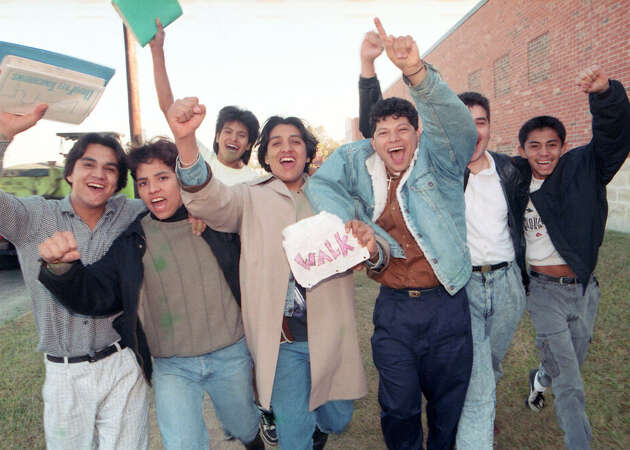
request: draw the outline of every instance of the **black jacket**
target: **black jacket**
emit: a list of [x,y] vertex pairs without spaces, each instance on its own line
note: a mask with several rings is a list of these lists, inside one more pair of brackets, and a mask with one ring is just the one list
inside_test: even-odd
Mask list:
[[[553,172],[545,180],[540,189],[530,195],[531,199],[548,231],[551,240],[555,248],[570,267],[585,288],[596,266],[598,251],[603,239],[608,212],[606,186],[626,160],[630,151],[630,104],[623,85],[615,80],[610,80],[610,87],[603,95],[589,94],[589,101],[592,117],[592,140],[586,145],[573,149],[562,156]],[[527,188],[520,195],[527,199],[532,174],[528,161],[517,156],[514,161],[526,181]]]
[[[510,235],[515,253],[515,259],[521,271],[523,283],[527,287],[529,279],[526,266],[525,255],[525,239],[523,229],[524,213],[528,199],[523,193],[528,191],[529,185],[529,180],[521,172],[512,157],[506,155],[493,152],[488,152],[494,160],[501,187],[507,204],[508,216],[508,224]],[[466,188],[470,173],[470,169],[465,168],[464,189]]]
[[[139,293],[143,279],[143,268],[142,259],[146,249],[145,234],[140,222],[148,212],[140,214],[114,242],[106,254],[99,261],[85,267],[80,261],[73,263],[69,271],[61,275],[55,275],[42,263],[38,280],[52,292],[58,301],[72,313],[90,316],[109,316],[122,312],[113,322],[113,326],[119,334],[123,343],[133,350],[149,384],[152,372],[151,356],[145,334],[138,316],[138,305]],[[211,248],[222,270],[235,299],[240,305],[239,271],[240,241],[237,234],[218,232],[207,227],[201,235]],[[174,217],[183,214],[186,218],[187,214],[183,206]]]

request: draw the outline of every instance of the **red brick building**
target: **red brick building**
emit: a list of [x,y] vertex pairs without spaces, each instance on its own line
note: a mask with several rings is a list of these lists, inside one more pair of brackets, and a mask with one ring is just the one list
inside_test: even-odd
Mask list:
[[[507,153],[515,153],[518,145],[518,131],[524,122],[534,116],[546,114],[558,117],[566,127],[569,148],[586,143],[591,139],[591,120],[586,97],[575,85],[575,78],[582,69],[593,64],[599,64],[611,78],[620,80],[630,93],[630,0],[484,0],[479,3],[422,57],[437,67],[455,92],[477,91],[489,98],[491,109],[491,140],[488,148]],[[615,202],[619,201],[621,217],[612,218],[622,224],[613,228],[630,230],[630,164],[626,162],[626,167],[617,177],[624,188],[618,192],[609,190],[611,213],[615,213]],[[410,97],[401,79],[384,92],[384,97],[397,96]],[[352,133],[354,137],[360,137],[357,130]]]

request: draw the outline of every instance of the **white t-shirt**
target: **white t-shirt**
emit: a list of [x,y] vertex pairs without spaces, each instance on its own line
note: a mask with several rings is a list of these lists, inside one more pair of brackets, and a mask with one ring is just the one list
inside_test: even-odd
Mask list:
[[[542,221],[539,214],[530,198],[525,211],[524,231],[526,242],[526,257],[528,264],[540,266],[557,265],[567,264],[556,250],[548,234],[546,227]],[[538,180],[532,176],[530,187],[530,193],[538,190],[542,185],[545,180]]]
[[491,155],[486,152],[484,156],[489,160],[490,167],[476,174],[470,173],[465,193],[467,236],[467,242],[471,255],[471,261],[473,266],[513,261],[515,254],[508,225],[508,209],[494,161]]
[[252,168],[246,165],[238,169],[233,168],[225,165],[219,161],[216,154],[213,149],[209,149],[202,144],[201,142],[197,141],[200,153],[206,162],[210,165],[213,175],[224,184],[229,186],[245,182],[248,182],[261,176]]

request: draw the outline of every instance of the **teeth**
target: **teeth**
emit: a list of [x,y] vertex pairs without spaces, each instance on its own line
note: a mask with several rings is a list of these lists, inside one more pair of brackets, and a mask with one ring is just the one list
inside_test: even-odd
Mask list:
[[282,163],[283,162],[293,162],[296,160],[293,158],[283,158],[279,161]]
[[227,143],[226,147],[233,150],[238,150],[238,147],[234,145],[228,144]]
[[104,185],[99,184],[95,183],[88,183],[89,188],[90,187],[97,188],[101,189],[104,188]]
[[391,152],[400,151],[398,150],[402,150],[405,148],[401,147],[393,147],[395,148],[391,148],[387,151]]
[[164,198],[160,197],[159,198],[155,198],[151,200],[151,203],[156,203],[164,200]]

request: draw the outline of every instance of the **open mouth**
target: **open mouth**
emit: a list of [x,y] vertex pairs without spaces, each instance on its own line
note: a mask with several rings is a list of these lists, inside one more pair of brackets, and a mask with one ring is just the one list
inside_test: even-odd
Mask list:
[[293,157],[284,157],[280,159],[280,164],[285,168],[291,167],[295,162],[295,158]]
[[96,191],[100,191],[104,189],[105,187],[104,185],[91,182],[93,183],[88,183],[87,186],[92,190]]
[[405,150],[403,146],[399,146],[395,147],[392,147],[387,150],[390,157],[395,164],[401,164],[404,162],[405,154]]
[[160,211],[166,208],[166,199],[163,197],[156,197],[152,199],[151,200],[151,209],[155,211]]
[[241,149],[237,146],[232,144],[226,144],[226,149],[231,151],[233,152],[237,152]]

